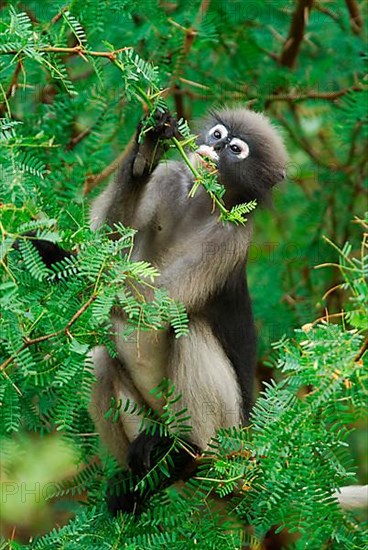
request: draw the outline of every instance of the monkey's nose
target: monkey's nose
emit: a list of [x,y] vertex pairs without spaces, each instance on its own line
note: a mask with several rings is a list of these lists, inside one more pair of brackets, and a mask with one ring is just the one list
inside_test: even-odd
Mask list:
[[226,144],[226,142],[221,140],[222,141],[217,141],[213,146],[213,148],[217,154],[218,153],[221,152],[224,148]]

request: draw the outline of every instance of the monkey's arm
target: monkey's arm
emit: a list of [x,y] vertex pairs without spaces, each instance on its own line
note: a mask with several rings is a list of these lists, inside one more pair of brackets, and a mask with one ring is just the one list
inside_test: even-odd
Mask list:
[[206,228],[190,244],[186,239],[180,248],[175,248],[175,258],[169,257],[160,271],[159,285],[167,290],[170,297],[183,303],[188,311],[198,311],[208,300],[212,296],[221,289],[230,275],[237,267],[245,265],[245,254],[250,241],[251,227],[247,225],[239,232],[238,228],[229,224],[223,226],[215,222]]
[[177,126],[177,122],[168,111],[162,112],[157,111],[153,116],[154,123],[144,134],[140,143],[138,141],[144,121],[139,124],[136,132],[126,157],[119,169],[118,175],[118,179],[124,187],[141,185],[145,183],[160,160],[164,152],[164,148],[160,142],[175,137],[179,138],[180,136]]
[[91,224],[94,229],[106,221],[110,226],[121,221],[125,225],[131,225],[141,194],[153,171],[162,157],[165,150],[163,141],[175,137],[180,138],[176,121],[168,111],[162,113],[157,111],[153,116],[154,124],[145,131],[143,137],[139,143],[139,139],[143,122],[139,124],[136,133],[127,147],[115,179],[96,200],[92,206],[91,219]]

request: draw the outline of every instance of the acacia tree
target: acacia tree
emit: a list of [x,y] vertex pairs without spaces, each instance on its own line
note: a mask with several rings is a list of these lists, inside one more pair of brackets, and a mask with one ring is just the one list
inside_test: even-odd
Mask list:
[[[367,260],[363,186],[367,163],[366,88],[364,84],[363,25],[358,2],[273,1],[269,2],[145,2],[133,2],[85,0],[31,2],[2,2],[0,36],[1,106],[1,267],[1,433],[6,547],[18,547],[17,539],[29,548],[118,547],[138,548],[193,547],[205,548],[257,546],[275,525],[298,533],[290,544],[297,548],[364,548],[363,519],[339,509],[333,490],[354,481],[359,447],[350,432],[364,416],[367,298]],[[189,122],[214,104],[235,101],[266,112],[283,128],[290,155],[287,183],[275,194],[275,209],[257,212],[258,236],[249,255],[250,284],[260,336],[259,376],[263,391],[256,402],[250,429],[221,431],[183,490],[176,488],[157,494],[140,517],[108,518],[103,499],[107,480],[118,467],[100,445],[87,410],[93,376],[86,356],[95,344],[105,344],[114,353],[107,331],[111,307],[117,304],[127,312],[133,330],[171,323],[179,337],[187,331],[186,311],[161,291],[147,304],[131,289],[133,284],[155,278],[156,272],[148,263],[133,263],[124,251],[134,246],[134,231],[123,227],[112,228],[120,237],[110,242],[107,231],[91,232],[88,227],[88,205],[114,171],[141,115],[166,105]],[[66,526],[27,543],[31,531],[13,526],[11,503],[22,501],[23,483],[13,466],[30,434],[39,434],[37,446],[57,432],[73,447],[79,470],[71,478],[53,483],[49,497],[55,510],[63,498],[71,519]],[[78,260],[71,258],[54,270],[48,269],[32,245],[33,235],[78,251]],[[186,432],[185,415],[175,416],[170,407],[175,391],[168,383],[157,390],[166,396],[167,414],[149,428]],[[163,460],[142,483],[154,487],[166,466]],[[216,180],[203,181],[221,211]],[[186,159],[182,144],[175,142],[173,148]],[[180,127],[190,142],[189,129],[183,120]],[[120,404],[111,404],[112,422]],[[358,459],[360,477],[367,475]],[[141,411],[142,417],[150,419],[150,411]],[[227,514],[217,505],[221,498]]]

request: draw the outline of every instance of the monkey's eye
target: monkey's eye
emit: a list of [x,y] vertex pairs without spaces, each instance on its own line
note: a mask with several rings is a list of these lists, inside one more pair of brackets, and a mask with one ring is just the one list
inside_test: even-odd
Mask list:
[[227,137],[228,133],[227,129],[222,124],[218,124],[212,128],[209,132],[209,136],[212,137],[217,140]]
[[238,157],[238,158],[243,159],[247,158],[249,154],[249,147],[247,143],[242,140],[238,138],[233,138],[230,143],[229,146],[232,153]]
[[241,150],[238,145],[234,144],[230,145],[230,147],[234,153],[238,154],[242,151]]

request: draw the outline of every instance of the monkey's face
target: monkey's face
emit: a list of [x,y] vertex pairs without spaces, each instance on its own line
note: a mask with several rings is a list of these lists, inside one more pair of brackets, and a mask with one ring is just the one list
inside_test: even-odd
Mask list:
[[217,165],[219,181],[225,186],[227,192],[231,194],[236,202],[254,199],[263,199],[269,189],[284,178],[287,155],[281,138],[266,117],[260,114],[244,109],[218,111],[205,121],[198,139],[199,154],[210,158]]
[[233,163],[237,163],[247,158],[249,154],[249,147],[246,141],[235,136],[231,133],[230,129],[220,123],[218,123],[209,129],[204,137],[205,139],[205,143],[201,144],[198,150],[199,155],[209,156],[218,166],[220,163],[220,159],[224,164],[224,161],[231,164]]

